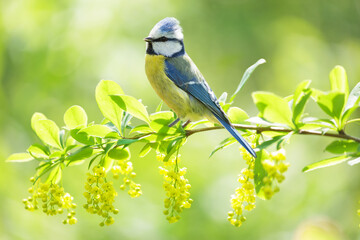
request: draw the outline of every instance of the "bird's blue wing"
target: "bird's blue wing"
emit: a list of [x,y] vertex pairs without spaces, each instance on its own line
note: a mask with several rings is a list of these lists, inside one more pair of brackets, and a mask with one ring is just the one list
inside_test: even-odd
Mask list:
[[170,79],[181,89],[186,92],[205,105],[211,112],[219,117],[224,120],[228,122],[228,120],[221,108],[215,95],[204,79],[200,72],[195,65],[187,55],[182,56],[165,60],[165,72],[169,79]]
[[205,80],[196,66],[188,56],[184,55],[179,57],[171,58],[165,60],[165,72],[168,78],[174,82],[181,89],[186,92],[205,105],[214,115],[218,120],[229,132],[244,148],[256,158],[256,153],[236,129],[232,126],[230,122],[221,108],[216,97],[211,89],[208,85]]

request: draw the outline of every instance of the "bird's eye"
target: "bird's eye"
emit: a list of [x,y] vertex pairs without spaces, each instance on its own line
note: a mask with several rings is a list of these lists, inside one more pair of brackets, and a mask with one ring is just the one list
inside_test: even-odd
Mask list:
[[168,40],[168,38],[167,38],[163,36],[163,37],[158,38],[157,41],[162,42],[164,42]]

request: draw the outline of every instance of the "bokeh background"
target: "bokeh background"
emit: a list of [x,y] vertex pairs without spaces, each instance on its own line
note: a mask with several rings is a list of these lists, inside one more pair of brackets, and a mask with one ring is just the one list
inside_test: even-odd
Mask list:
[[[281,96],[289,96],[301,80],[312,79],[312,87],[329,90],[328,72],[337,64],[343,65],[347,71],[351,89],[360,79],[360,0],[285,1],[216,0],[180,1],[148,0],[127,1],[123,0],[1,0],[0,5],[0,239],[264,239],[360,239],[359,227],[360,219],[355,212],[360,206],[360,165],[352,167],[345,164],[304,174],[300,170],[306,165],[330,156],[322,150],[331,140],[320,137],[294,136],[287,148],[287,157],[292,166],[286,174],[286,180],[281,186],[281,191],[270,201],[258,200],[256,209],[247,215],[248,219],[241,228],[235,228],[226,221],[226,214],[230,207],[229,198],[237,186],[236,178],[244,164],[236,145],[226,149],[209,159],[209,153],[228,134],[224,131],[202,133],[191,137],[182,151],[182,165],[188,167],[188,177],[192,185],[191,193],[194,203],[191,209],[183,212],[181,221],[170,225],[162,214],[164,194],[156,160],[153,153],[144,158],[135,157],[139,148],[134,147],[133,158],[138,182],[142,184],[143,197],[132,199],[121,191],[116,204],[120,211],[113,226],[102,228],[98,226],[100,219],[96,216],[87,214],[81,207],[77,209],[78,222],[75,226],[62,225],[63,216],[48,217],[39,212],[29,212],[24,209],[21,200],[28,196],[29,179],[34,173],[35,163],[13,164],[3,162],[11,153],[24,151],[30,144],[39,141],[31,130],[30,119],[33,112],[41,112],[61,126],[63,114],[68,107],[77,104],[86,109],[90,120],[98,122],[103,120],[94,99],[94,90],[100,79],[111,79],[120,84],[127,94],[143,99],[151,113],[160,101],[147,81],[144,71],[145,44],[143,40],[156,22],[167,16],[174,16],[180,20],[184,31],[186,49],[218,96],[224,91],[233,92],[246,68],[262,57],[268,62],[257,69],[235,101],[252,116],[258,114],[250,96],[253,91],[271,91]],[[65,169],[63,185],[74,196],[79,207],[84,201],[83,193],[86,165]],[[316,114],[320,110],[313,102],[306,108]],[[359,125],[351,126],[352,134],[359,136]]]

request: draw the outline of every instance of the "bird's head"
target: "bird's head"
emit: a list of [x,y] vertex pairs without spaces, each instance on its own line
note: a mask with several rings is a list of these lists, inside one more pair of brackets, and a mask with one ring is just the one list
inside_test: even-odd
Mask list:
[[151,31],[148,37],[144,39],[147,43],[147,54],[162,55],[166,57],[171,57],[178,56],[184,54],[184,50],[183,37],[182,29],[177,19],[171,17],[167,17],[156,24]]

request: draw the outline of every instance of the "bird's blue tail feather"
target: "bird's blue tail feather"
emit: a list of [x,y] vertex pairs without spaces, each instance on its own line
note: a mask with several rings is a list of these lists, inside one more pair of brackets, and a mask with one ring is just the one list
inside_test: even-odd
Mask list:
[[246,142],[246,141],[235,128],[215,114],[214,115],[219,121],[233,137],[249,152],[252,156],[256,158],[256,154],[254,150],[252,148],[249,143]]

